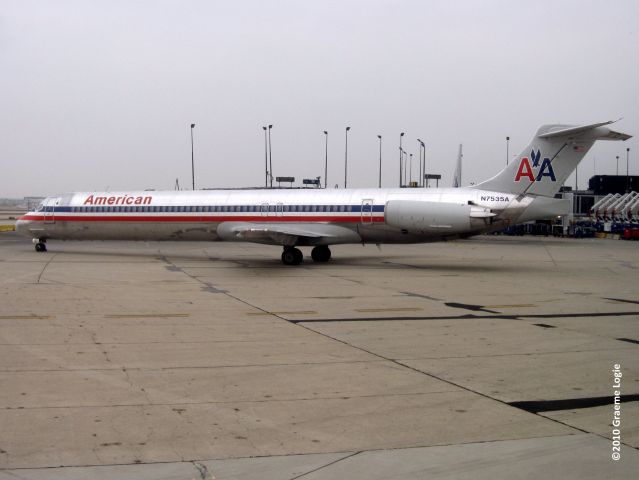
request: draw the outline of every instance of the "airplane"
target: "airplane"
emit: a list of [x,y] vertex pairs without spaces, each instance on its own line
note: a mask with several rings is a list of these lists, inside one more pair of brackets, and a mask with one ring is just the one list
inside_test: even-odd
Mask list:
[[302,247],[312,247],[311,258],[318,263],[328,262],[331,257],[330,246],[340,244],[423,243],[459,239],[502,229],[510,225],[568,214],[568,201],[553,197],[597,140],[628,140],[631,136],[607,128],[613,121],[577,126],[557,124],[541,126],[522,153],[495,176],[479,184],[460,188],[306,189],[254,189],[236,190],[93,192],[74,193],[46,198],[36,209],[19,218],[15,230],[32,238],[36,251],[45,252],[47,240],[185,240],[250,242],[283,246],[281,261],[286,265],[299,265],[303,260]]

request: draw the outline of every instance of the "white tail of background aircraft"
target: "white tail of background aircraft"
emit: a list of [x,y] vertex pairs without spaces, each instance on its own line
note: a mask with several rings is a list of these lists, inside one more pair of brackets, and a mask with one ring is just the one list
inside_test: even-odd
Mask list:
[[418,243],[463,238],[500,229],[513,224],[566,214],[567,201],[552,198],[596,140],[626,140],[631,136],[610,130],[607,126],[613,121],[583,126],[547,125],[541,127],[519,157],[494,177],[476,186],[445,189],[274,189],[254,190],[99,192],[74,193],[45,199],[38,209],[20,218],[16,226],[19,233],[33,238],[37,251],[46,251],[45,242],[51,239],[74,240],[171,240],[242,241],[283,246],[282,261],[286,264],[300,264],[304,258],[299,247],[312,246],[311,256],[315,262],[327,262],[331,256],[330,245],[352,243]]
[[456,168],[453,177],[453,188],[460,188],[462,185],[462,160],[463,156],[462,151],[462,144],[459,144],[459,150],[457,159]]

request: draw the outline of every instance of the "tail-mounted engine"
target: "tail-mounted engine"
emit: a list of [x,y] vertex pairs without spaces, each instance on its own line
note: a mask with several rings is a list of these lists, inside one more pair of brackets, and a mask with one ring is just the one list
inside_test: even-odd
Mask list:
[[483,229],[491,224],[492,218],[497,215],[488,208],[465,204],[432,202],[409,200],[392,200],[386,203],[385,214],[385,221],[390,226],[402,229],[412,233],[460,234]]

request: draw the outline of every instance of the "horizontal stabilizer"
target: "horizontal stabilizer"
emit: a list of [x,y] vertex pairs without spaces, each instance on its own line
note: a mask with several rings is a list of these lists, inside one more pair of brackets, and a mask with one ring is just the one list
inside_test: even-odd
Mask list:
[[[612,121],[603,122],[589,125],[555,129],[554,128],[562,126],[554,126],[549,132],[537,134],[539,138],[573,137],[586,132],[597,129],[600,127],[616,123]],[[613,131],[609,129],[601,129],[597,132],[596,139],[607,140],[622,140],[624,141],[633,137],[630,135]]]

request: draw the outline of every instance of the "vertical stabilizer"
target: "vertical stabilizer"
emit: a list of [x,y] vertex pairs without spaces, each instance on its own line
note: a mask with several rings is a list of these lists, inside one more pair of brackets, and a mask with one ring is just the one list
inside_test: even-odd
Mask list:
[[460,188],[462,185],[462,156],[463,158],[462,149],[462,144],[459,145],[459,150],[458,154],[456,167],[453,178],[453,188]]
[[632,136],[613,131],[605,126],[614,122],[604,122],[585,126],[557,125],[545,125],[540,127],[530,143],[516,159],[494,177],[473,187],[479,189],[523,195],[527,194],[547,196],[551,197],[556,193],[586,154],[597,140],[626,140]]

